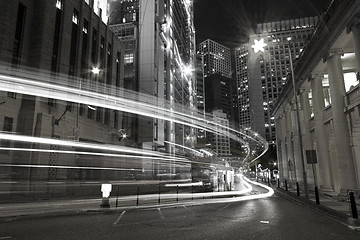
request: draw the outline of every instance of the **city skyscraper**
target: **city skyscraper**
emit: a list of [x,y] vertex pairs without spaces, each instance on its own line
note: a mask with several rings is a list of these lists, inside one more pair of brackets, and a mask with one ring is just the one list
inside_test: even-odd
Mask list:
[[[208,39],[197,45],[197,59],[200,64],[201,62],[202,69],[198,69],[198,73],[197,77],[198,87],[197,91],[198,99],[200,100],[198,105],[200,109],[204,109],[207,113],[211,113],[214,122],[220,122],[229,126],[229,122],[234,122],[234,104],[233,97],[234,83],[232,78],[230,49],[229,48],[210,39]],[[212,149],[220,156],[230,156],[230,139],[224,139],[219,135],[209,133],[207,137],[212,146]]]
[[237,92],[238,112],[235,114],[238,114],[239,123],[245,127],[250,127],[251,122],[250,119],[250,109],[249,88],[248,63],[248,55],[249,57],[248,46],[250,44],[245,44],[235,49],[235,66],[236,78]]
[[[195,33],[193,23],[193,9],[191,1],[155,0],[142,1],[136,0],[119,0],[110,2],[110,28],[125,42],[125,77],[124,82],[125,88],[154,96],[158,99],[155,104],[163,106],[168,103],[170,108],[178,108],[182,106],[196,110],[196,105],[195,56]],[[166,148],[166,151],[175,153],[176,149],[173,144],[194,145],[193,129],[167,121],[136,117],[136,141],[144,148]],[[132,123],[125,123],[128,127]]]
[[234,122],[234,112],[233,101],[233,91],[236,90],[235,85],[232,79],[223,76],[218,73],[209,75],[205,80],[205,92],[206,112],[211,112],[215,110],[222,110],[226,114],[229,121]]
[[268,142],[275,143],[275,124],[274,119],[271,115],[272,108],[286,81],[287,75],[291,73],[290,64],[290,55],[295,65],[302,52],[307,41],[312,34],[317,23],[317,17],[309,17],[307,18],[295,19],[283,21],[258,24],[256,34],[250,36],[249,43],[235,49],[235,56],[236,74],[238,90],[239,114],[240,124],[247,126],[256,131],[265,138]]
[[229,48],[210,39],[208,39],[198,44],[197,49],[197,53],[201,56],[203,64],[204,74],[205,78],[212,74],[219,73],[224,76],[228,78],[232,78],[231,65],[231,61],[230,48]]
[[[211,144],[211,146],[212,150],[216,153],[218,157],[226,157],[231,156],[230,147],[230,138],[226,136],[211,133],[206,136]],[[229,130],[225,129],[229,127],[229,122],[227,114],[222,111],[222,110],[218,109],[211,111],[211,114],[213,118],[214,123],[218,124],[217,128],[223,131],[227,131]]]
[[[107,28],[106,1],[81,0],[67,1],[60,0],[54,1],[47,1],[25,0],[21,1],[3,0],[0,4],[3,16],[0,20],[2,32],[0,39],[0,58],[2,74],[10,73],[15,76],[39,83],[68,88],[70,92],[88,90],[100,94],[111,88],[115,91],[123,85],[123,61],[121,57],[123,53],[123,43]],[[123,145],[119,138],[108,132],[117,133],[120,127],[121,112],[79,102],[66,101],[55,97],[47,97],[11,92],[1,92],[0,96],[3,100],[0,106],[0,123],[1,131],[12,132],[25,136],[49,139],[58,139],[72,140],[78,142],[94,142],[105,144]],[[97,179],[115,176],[120,178],[121,172],[102,175],[97,171],[82,168],[89,160],[93,160],[92,165],[103,166],[106,160],[99,161],[99,157],[82,155],[74,152],[67,154],[60,154],[58,150],[63,150],[62,146],[55,143],[46,146],[36,145],[30,142],[20,142],[1,139],[0,146],[10,148],[49,148],[48,152],[28,154],[30,152],[4,150],[0,152],[0,156],[4,163],[15,164],[39,164],[51,166],[47,168],[2,168],[0,174],[11,178],[32,181],[72,180]],[[65,163],[74,166],[74,169],[62,169],[54,167]],[[78,150],[76,146],[71,150]]]

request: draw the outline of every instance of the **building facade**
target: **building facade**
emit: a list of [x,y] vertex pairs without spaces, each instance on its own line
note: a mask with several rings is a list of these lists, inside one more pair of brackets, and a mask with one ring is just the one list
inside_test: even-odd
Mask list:
[[[2,76],[9,75],[34,81],[66,87],[76,90],[86,89],[103,94],[106,89],[121,87],[123,83],[123,46],[120,40],[106,27],[106,1],[61,1],[39,1],[29,0],[9,1],[5,0],[0,3],[1,12],[0,61]],[[52,98],[37,96],[34,89],[34,95],[29,95],[10,92],[1,92],[0,119],[0,128],[2,132],[11,133],[23,136],[81,142],[93,142],[107,144],[123,145],[115,135],[103,133],[116,132],[121,128],[121,111],[111,111],[103,107],[95,107],[78,102],[69,102]],[[102,167],[106,158],[91,156],[86,156],[74,153],[76,147],[63,147],[55,143],[48,145],[35,144],[30,141],[14,141],[1,139],[0,144],[3,149],[0,153],[2,164],[8,164],[13,166],[1,168],[1,177],[5,179],[13,179],[29,181],[41,181],[100,179],[116,176],[112,174],[106,176],[95,170],[85,170],[82,166]],[[60,154],[59,150],[68,150],[69,154]],[[33,165],[49,166],[44,168],[30,167]],[[20,148],[29,150],[22,151],[10,150]],[[73,166],[59,168],[58,165]],[[29,167],[16,167],[25,165]]]
[[[230,139],[228,136],[211,133],[210,132],[207,136],[208,139],[211,144],[211,148],[216,154],[216,158],[219,159],[231,156],[230,147]],[[225,129],[229,127],[229,121],[226,113],[219,109],[216,109],[211,112],[214,123],[218,126],[215,128],[219,130],[216,131],[227,131],[229,130]],[[221,127],[224,126],[225,128]]]
[[235,69],[236,75],[237,95],[236,102],[237,100],[238,110],[235,114],[238,114],[238,121],[240,125],[250,128],[251,124],[250,113],[250,108],[249,87],[248,64],[248,45],[250,44],[245,44],[235,49]]
[[236,49],[235,50],[235,59],[237,83],[238,87],[239,114],[240,124],[248,126],[253,130],[265,137],[269,143],[275,143],[275,123],[271,113],[274,104],[286,81],[286,78],[290,71],[290,66],[289,51],[291,51],[292,60],[295,64],[304,48],[307,41],[312,34],[317,23],[317,17],[305,18],[259,24],[257,26],[257,33],[250,36],[249,43]]
[[277,152],[280,178],[283,182],[286,178],[292,185],[298,181],[303,188],[317,186],[323,191],[331,191],[344,194],[349,190],[355,191],[360,188],[360,157],[359,118],[359,97],[360,41],[360,27],[359,23],[360,3],[356,2],[335,0],[331,3],[321,16],[314,34],[303,51],[294,68],[294,82],[289,81],[285,84],[274,108],[274,119],[276,123],[276,136]]
[[[193,7],[190,1],[157,0],[143,1],[133,0],[135,1],[120,0],[111,2],[110,28],[125,42],[127,60],[125,57],[125,87],[143,94],[149,94],[157,97],[156,105],[165,106],[175,109],[188,108],[196,110],[197,101],[196,96],[195,65],[195,39],[193,21]],[[194,129],[172,122],[135,116],[131,116],[132,120],[136,119],[136,140],[143,148],[164,149],[171,153],[179,152],[175,145],[182,145],[193,146],[196,139]]]
[[229,48],[210,39],[208,39],[198,44],[197,49],[197,54],[201,56],[203,64],[204,77],[210,76],[212,74],[219,73],[224,76],[228,78],[232,78],[231,63],[231,57]]
[[234,123],[234,118],[233,97],[232,99],[234,88],[235,90],[234,81],[231,79],[223,76],[219,74],[213,74],[205,78],[205,94],[206,112],[211,112],[214,110],[220,109],[226,114],[229,121]]

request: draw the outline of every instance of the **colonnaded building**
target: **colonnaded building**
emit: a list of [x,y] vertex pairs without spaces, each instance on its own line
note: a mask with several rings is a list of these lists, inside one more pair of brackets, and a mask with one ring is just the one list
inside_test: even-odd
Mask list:
[[[360,188],[360,95],[359,82],[360,60],[360,1],[346,1],[334,0],[319,18],[319,22],[314,32],[299,58],[294,64],[293,81],[290,74],[285,85],[274,106],[273,114],[276,124],[276,136],[277,152],[281,181],[287,180],[291,184],[297,182],[306,183],[302,186],[319,186],[321,191],[332,191],[336,193],[341,193]],[[296,99],[293,97],[296,92]]]

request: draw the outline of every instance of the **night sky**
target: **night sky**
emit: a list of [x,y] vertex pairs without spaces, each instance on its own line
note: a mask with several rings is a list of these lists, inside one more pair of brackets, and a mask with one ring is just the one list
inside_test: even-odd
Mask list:
[[327,6],[331,0],[193,0],[195,13],[194,12],[196,35],[197,43],[209,38],[226,46],[232,48],[236,47],[244,43],[248,42],[249,35],[254,34],[258,23],[270,22],[275,21],[299,18],[306,16],[319,16]]

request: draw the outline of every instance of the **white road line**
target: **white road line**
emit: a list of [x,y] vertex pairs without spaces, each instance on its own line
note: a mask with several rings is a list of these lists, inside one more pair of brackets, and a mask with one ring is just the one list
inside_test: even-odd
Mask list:
[[0,240],[7,239],[12,239],[12,236],[7,236],[3,237],[0,237]]
[[121,214],[114,223],[114,225],[117,225],[118,224],[122,217],[126,212],[127,211],[123,211]]
[[181,206],[183,207],[189,212],[193,214],[195,212],[191,210],[184,205]]
[[232,204],[230,203],[225,206],[217,210],[220,211],[226,208]]
[[161,217],[161,219],[164,219],[165,218],[160,208],[158,208],[159,213]]

